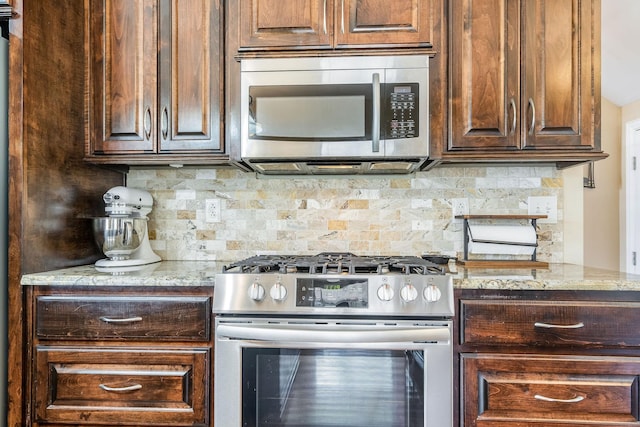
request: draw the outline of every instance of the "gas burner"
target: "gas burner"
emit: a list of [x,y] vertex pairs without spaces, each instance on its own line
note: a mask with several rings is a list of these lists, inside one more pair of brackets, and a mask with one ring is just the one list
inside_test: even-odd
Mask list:
[[357,256],[351,253],[321,253],[313,256],[279,255],[258,255],[223,267],[223,273],[271,273],[290,274],[297,273],[320,274],[365,274],[376,275],[395,274],[442,275],[446,273],[444,267],[418,257],[408,256]]

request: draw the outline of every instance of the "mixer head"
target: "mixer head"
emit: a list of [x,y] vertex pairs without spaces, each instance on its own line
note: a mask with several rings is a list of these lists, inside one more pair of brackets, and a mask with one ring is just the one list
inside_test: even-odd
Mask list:
[[147,191],[139,189],[121,186],[117,186],[110,189],[102,196],[105,203],[105,212],[110,216],[116,216],[120,217],[125,216],[145,218],[151,212],[153,204],[153,198]]

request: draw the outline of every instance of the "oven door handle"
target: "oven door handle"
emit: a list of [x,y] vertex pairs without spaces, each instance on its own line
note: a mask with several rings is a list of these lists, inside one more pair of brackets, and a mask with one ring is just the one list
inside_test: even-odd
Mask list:
[[217,336],[240,340],[252,340],[282,342],[362,343],[420,342],[437,342],[448,341],[452,338],[448,327],[416,328],[397,328],[393,329],[367,328],[348,329],[344,328],[336,329],[290,328],[271,325],[266,327],[251,325],[238,325],[220,324],[217,328]]

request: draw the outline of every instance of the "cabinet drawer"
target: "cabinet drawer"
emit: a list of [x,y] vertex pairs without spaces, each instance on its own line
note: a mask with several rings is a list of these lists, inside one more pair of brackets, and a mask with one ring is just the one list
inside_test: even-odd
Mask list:
[[211,332],[211,303],[209,297],[166,297],[98,296],[94,297],[80,296],[40,296],[36,298],[35,332],[39,339],[127,339],[175,341],[209,341]]
[[460,300],[461,335],[460,339],[462,344],[561,346],[589,345],[600,346],[635,347],[640,346],[640,335],[635,327],[629,325],[640,325],[640,303],[609,302],[531,301],[512,301]]
[[208,419],[208,403],[210,383],[208,365],[210,354],[209,349],[167,350],[107,348],[92,349],[84,347],[80,348],[38,346],[35,354],[37,375],[35,391],[35,411],[38,421],[42,422],[83,424],[92,425],[103,423],[134,425],[205,425]]
[[463,396],[465,400],[465,426],[481,426],[504,425],[500,422],[523,423],[518,425],[551,425],[555,422],[564,425],[610,425],[615,422],[624,425],[640,425],[638,414],[638,376],[640,372],[640,358],[547,356],[527,356],[491,354],[462,354]]

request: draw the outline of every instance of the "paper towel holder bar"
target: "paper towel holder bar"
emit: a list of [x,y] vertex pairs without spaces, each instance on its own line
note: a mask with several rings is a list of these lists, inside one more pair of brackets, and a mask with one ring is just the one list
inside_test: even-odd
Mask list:
[[[530,221],[532,228],[536,230],[538,219],[545,219],[548,215],[508,215],[486,214],[484,215],[458,215],[454,217],[457,219],[463,219],[464,247],[463,259],[459,259],[458,263],[467,267],[500,268],[548,268],[548,263],[536,260],[537,254],[537,243],[527,245],[535,247],[529,260],[469,260],[469,220],[525,220]],[[492,241],[489,243],[495,243],[513,245],[511,242],[500,242]]]

